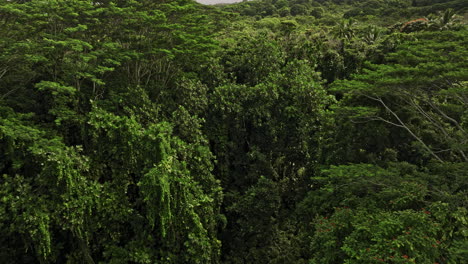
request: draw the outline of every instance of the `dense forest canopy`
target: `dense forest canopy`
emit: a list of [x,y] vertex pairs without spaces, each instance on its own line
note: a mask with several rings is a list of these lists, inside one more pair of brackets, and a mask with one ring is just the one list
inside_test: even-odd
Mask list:
[[468,29],[468,7],[463,0],[253,0],[231,5],[207,6],[188,0],[105,0],[101,1],[71,0],[0,0],[0,263],[308,263],[312,264],[353,263],[468,263]]

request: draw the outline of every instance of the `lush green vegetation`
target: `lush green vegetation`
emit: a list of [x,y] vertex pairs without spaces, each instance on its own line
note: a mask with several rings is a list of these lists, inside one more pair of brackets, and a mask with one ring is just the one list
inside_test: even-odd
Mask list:
[[153,1],[149,0],[108,0],[96,2],[83,0],[13,1],[0,1],[0,263],[398,263],[468,263],[468,32],[466,25],[466,4],[460,0],[371,0],[353,1],[263,0],[216,7],[202,6],[190,0]]

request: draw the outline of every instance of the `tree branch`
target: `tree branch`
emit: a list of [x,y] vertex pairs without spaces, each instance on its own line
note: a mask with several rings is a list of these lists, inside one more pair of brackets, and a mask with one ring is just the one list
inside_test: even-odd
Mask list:
[[[365,96],[373,100],[377,101],[390,113],[394,116],[400,125],[397,126],[402,127],[410,133],[410,135],[423,145],[426,150],[436,159],[440,162],[443,163],[444,161],[435,153],[430,148],[430,147],[425,144],[424,141],[415,134],[400,118],[395,112],[391,110],[380,97],[377,97]],[[394,122],[390,122],[391,125]]]

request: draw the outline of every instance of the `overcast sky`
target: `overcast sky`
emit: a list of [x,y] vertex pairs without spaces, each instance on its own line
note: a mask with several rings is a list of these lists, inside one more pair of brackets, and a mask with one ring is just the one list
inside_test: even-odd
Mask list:
[[198,2],[204,4],[212,4],[227,3],[231,3],[240,2],[243,0],[195,0]]

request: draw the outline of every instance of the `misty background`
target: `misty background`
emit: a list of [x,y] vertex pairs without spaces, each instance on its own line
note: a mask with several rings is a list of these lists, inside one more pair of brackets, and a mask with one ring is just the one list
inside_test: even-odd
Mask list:
[[227,4],[231,3],[242,2],[242,0],[196,0],[197,2],[208,5],[220,4],[222,3]]

